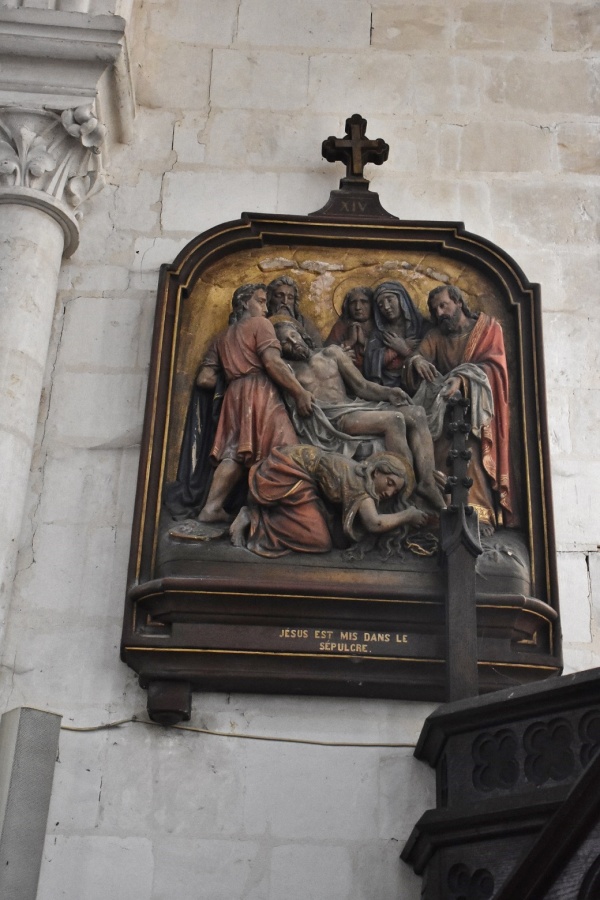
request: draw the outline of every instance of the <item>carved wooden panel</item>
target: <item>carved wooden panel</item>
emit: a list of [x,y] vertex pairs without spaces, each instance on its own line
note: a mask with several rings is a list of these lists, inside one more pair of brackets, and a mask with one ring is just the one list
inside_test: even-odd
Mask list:
[[153,686],[151,713],[164,721],[184,716],[190,702],[177,702],[171,717],[159,704],[157,684],[180,683],[186,691],[208,689],[319,693],[441,700],[445,693],[445,615],[446,575],[436,556],[424,557],[410,551],[389,559],[375,553],[353,560],[341,549],[317,556],[297,554],[266,560],[230,545],[227,537],[211,542],[187,542],[171,537],[173,521],[164,503],[165,487],[176,477],[194,378],[213,337],[226,326],[233,291],[242,283],[268,280],[289,273],[299,286],[301,311],[325,336],[339,314],[345,293],[357,284],[377,285],[393,277],[407,288],[419,310],[427,314],[427,294],[435,285],[458,284],[474,309],[495,316],[504,331],[510,383],[510,447],[519,517],[517,528],[501,527],[484,542],[476,576],[479,677],[481,692],[547,677],[560,671],[561,659],[545,408],[539,291],[503,251],[454,223],[400,221],[391,217],[366,220],[245,214],[240,220],[219,226],[197,237],[161,272],[132,543],[122,649],[123,659],[137,671],[144,686]]

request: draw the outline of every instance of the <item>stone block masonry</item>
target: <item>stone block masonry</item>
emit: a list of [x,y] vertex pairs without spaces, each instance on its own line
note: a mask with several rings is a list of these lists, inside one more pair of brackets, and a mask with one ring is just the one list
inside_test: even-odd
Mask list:
[[[590,2],[392,0],[220,0],[148,0],[132,3],[91,0],[88,13],[125,15],[138,114],[131,144],[112,142],[104,163],[107,185],[90,203],[80,223],[80,247],[62,266],[45,312],[48,355],[30,362],[20,343],[40,313],[41,294],[30,290],[35,266],[43,264],[30,227],[16,252],[20,276],[0,284],[15,309],[0,331],[23,379],[37,379],[42,390],[30,409],[29,438],[33,456],[24,516],[7,521],[0,503],[0,531],[20,553],[1,657],[0,701],[3,710],[25,703],[61,712],[64,724],[92,725],[143,714],[145,696],[117,655],[158,270],[197,234],[247,210],[303,215],[321,206],[344,172],[320,159],[321,142],[357,111],[369,120],[369,133],[390,143],[389,163],[365,170],[384,207],[402,218],[458,221],[504,248],[543,289],[546,367],[566,663],[569,671],[600,664],[600,462],[598,235],[600,185],[598,156],[600,35],[597,5]],[[40,900],[167,900],[395,899],[418,900],[421,882],[397,857],[418,815],[433,804],[433,782],[405,749],[323,748],[219,738],[132,724],[115,730],[62,734],[39,889]],[[210,694],[196,698],[191,725],[227,732],[354,742],[414,742],[431,707],[397,702]],[[8,485],[27,480],[9,468],[25,454],[22,423],[6,433]],[[3,214],[2,239],[14,248],[17,227]],[[65,14],[65,2],[45,4],[44,15]],[[52,84],[66,74],[56,64]]]

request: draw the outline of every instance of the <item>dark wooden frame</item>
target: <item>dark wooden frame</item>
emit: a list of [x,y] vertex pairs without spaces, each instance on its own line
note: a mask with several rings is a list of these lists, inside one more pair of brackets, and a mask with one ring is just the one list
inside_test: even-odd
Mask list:
[[[444,699],[444,606],[439,590],[415,596],[390,573],[380,578],[375,592],[365,571],[332,577],[321,569],[303,569],[300,588],[297,568],[277,566],[209,566],[199,575],[160,577],[155,562],[168,423],[167,418],[176,350],[178,311],[205,268],[239,251],[276,245],[430,251],[467,263],[487,276],[509,297],[517,318],[523,465],[526,470],[526,504],[532,564],[532,594],[477,597],[480,690],[485,691],[558,673],[561,663],[556,572],[546,415],[539,285],[530,284],[517,264],[493,243],[466,231],[461,223],[327,217],[321,214],[305,217],[244,213],[240,219],[214,227],[191,241],[171,264],[161,268],[132,540],[121,657],[139,673],[141,684],[150,688],[150,714],[160,721],[175,721],[189,715],[191,689],[316,693],[438,700]],[[416,656],[364,660],[316,652],[287,654],[261,631],[286,622],[296,626],[379,629],[398,634],[410,628],[415,632]],[[209,651],[199,635],[207,625],[232,633],[231,650]],[[246,627],[255,627],[261,652],[235,645]]]
[[[506,691],[441,706],[426,719],[414,755],[436,770],[437,806],[421,815],[400,855],[424,880],[422,900],[437,900],[448,897],[448,874],[457,864],[470,874],[486,870],[494,885],[493,900],[556,900],[569,897],[579,900],[596,900],[600,883],[600,760],[598,736],[600,669],[593,669]],[[543,748],[543,775],[534,775],[536,754],[525,738],[529,730],[547,730]],[[475,775],[482,759],[474,749],[483,743],[487,746],[486,761],[495,774],[484,782]],[[503,735],[514,740],[509,756],[496,755]],[[555,738],[557,725],[567,740]]]

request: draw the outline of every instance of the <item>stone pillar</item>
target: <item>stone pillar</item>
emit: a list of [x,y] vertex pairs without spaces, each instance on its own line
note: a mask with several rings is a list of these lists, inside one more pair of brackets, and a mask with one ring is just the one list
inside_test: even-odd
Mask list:
[[111,128],[112,142],[131,137],[135,104],[127,59],[124,19],[116,15],[90,15],[90,0],[60,0],[22,4],[22,0],[0,3],[0,268],[0,642],[11,590],[56,296],[57,280],[62,257],[71,255],[78,245],[80,205],[102,187],[100,149],[105,130],[93,113],[97,103]]
[[77,247],[79,232],[76,211],[78,205],[101,187],[99,148],[105,132],[92,113],[91,107],[81,107],[58,114],[47,111],[12,108],[0,109],[0,498],[0,618],[4,620],[13,577],[37,421],[38,411],[57,291],[57,282],[62,257],[71,255]]
[[0,896],[12,900],[35,900],[42,857],[61,723],[60,715],[22,706],[5,713],[0,721]]

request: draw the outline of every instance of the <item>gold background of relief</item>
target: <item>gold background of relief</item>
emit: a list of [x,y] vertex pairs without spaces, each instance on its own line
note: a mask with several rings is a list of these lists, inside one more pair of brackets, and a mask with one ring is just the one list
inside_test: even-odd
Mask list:
[[[520,418],[518,414],[518,371],[514,320],[510,314],[507,303],[493,283],[475,268],[439,254],[416,251],[393,252],[373,249],[291,246],[275,246],[238,252],[207,268],[197,282],[189,297],[180,303],[177,330],[176,353],[168,443],[166,481],[172,481],[176,476],[181,440],[193,383],[212,338],[227,327],[233,291],[242,284],[249,282],[268,282],[286,274],[297,282],[300,292],[300,311],[316,323],[325,339],[337,318],[347,291],[356,286],[375,287],[383,281],[394,280],[402,283],[420,311],[428,317],[427,296],[434,287],[444,284],[453,284],[460,288],[471,310],[486,312],[499,320],[503,328],[511,382],[511,441],[514,459],[518,457],[520,442]],[[520,479],[517,471],[517,489],[520,494]]]

